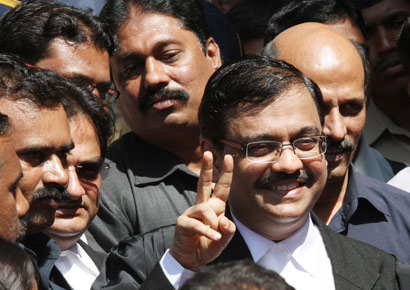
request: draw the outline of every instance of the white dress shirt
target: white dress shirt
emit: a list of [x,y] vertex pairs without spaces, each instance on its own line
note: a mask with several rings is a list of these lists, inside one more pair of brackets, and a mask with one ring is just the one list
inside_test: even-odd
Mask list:
[[[65,251],[61,251],[61,253],[55,264],[57,268],[64,277],[67,282],[72,288],[76,290],[80,290],[84,289],[89,290],[96,277],[100,274],[98,269],[92,260],[82,247],[77,243]],[[80,238],[84,241],[85,237],[84,235]]]
[[[312,289],[319,290],[334,290],[335,288],[332,270],[332,266],[327,254],[324,243],[319,231],[309,217],[304,225],[297,231],[289,237],[282,241],[277,243],[265,238],[249,229],[241,223],[232,215],[234,221],[245,242],[247,245],[255,263],[280,274],[286,281],[289,284],[298,290]],[[193,276],[194,272],[184,269],[167,251],[161,259],[160,264],[166,276],[173,286],[177,289],[188,279]]]

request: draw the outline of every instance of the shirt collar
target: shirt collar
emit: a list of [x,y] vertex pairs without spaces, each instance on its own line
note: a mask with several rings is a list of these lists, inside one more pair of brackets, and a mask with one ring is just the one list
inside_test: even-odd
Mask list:
[[362,175],[365,178],[358,179],[362,173],[355,172],[351,165],[349,168],[349,182],[346,194],[349,198],[357,200],[361,198],[366,199],[377,210],[385,215],[390,216],[389,211],[387,204],[383,202],[378,199],[377,195],[373,194],[369,188],[371,185],[367,183],[374,181],[372,178],[368,178]]
[[410,138],[410,132],[403,128],[397,125],[374,103],[372,98],[369,103],[369,106],[367,111],[367,115],[365,127],[366,137],[371,146],[383,133],[386,130],[393,134],[398,135],[403,135]]
[[314,276],[320,276],[322,271],[321,267],[318,263],[318,253],[323,253],[327,256],[322,238],[318,229],[312,222],[310,215],[302,227],[297,230],[297,231],[287,238],[277,243],[262,236],[256,233],[244,225],[231,213],[234,221],[239,231],[248,247],[254,261],[257,262],[270,250],[270,248],[276,245],[279,251],[285,251],[291,255],[304,269]]

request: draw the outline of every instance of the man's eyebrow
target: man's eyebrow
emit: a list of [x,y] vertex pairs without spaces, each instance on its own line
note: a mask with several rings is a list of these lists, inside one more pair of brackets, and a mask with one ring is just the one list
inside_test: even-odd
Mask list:
[[25,147],[19,150],[18,151],[19,154],[30,152],[40,151],[53,152],[57,152],[64,151],[68,152],[74,148],[74,143],[71,142],[71,143],[60,146],[54,145],[33,145]]
[[[143,54],[138,53],[134,51],[126,51],[128,52],[121,53],[121,52],[117,54],[116,58],[119,63],[125,62],[130,59],[146,58]],[[160,41],[156,43],[152,49],[153,51],[162,49],[169,45],[176,44],[180,44],[182,43],[178,40],[174,39],[166,39]]]
[[78,161],[78,164],[102,164],[103,160],[101,157],[95,157],[97,158],[87,159],[89,160]]
[[[259,134],[255,133],[257,134],[252,134],[245,137],[242,141],[245,143],[249,143],[249,142],[269,140],[274,141],[278,141],[276,136],[269,134],[265,133]],[[301,128],[290,135],[293,136],[300,136],[300,137],[312,135],[320,135],[321,131],[315,126],[306,126],[302,128]]]

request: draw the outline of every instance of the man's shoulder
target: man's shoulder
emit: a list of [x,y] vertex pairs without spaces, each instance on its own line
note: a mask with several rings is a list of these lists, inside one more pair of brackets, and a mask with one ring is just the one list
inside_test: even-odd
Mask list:
[[[366,243],[360,241],[337,233],[330,229],[316,217],[312,218],[318,227],[322,236],[328,255],[332,265],[336,286],[344,285],[336,289],[350,289],[349,287],[358,286],[362,285],[364,288],[350,288],[352,289],[365,289],[370,285],[378,285],[383,287],[380,289],[396,289],[400,279],[397,272],[399,265],[399,261],[396,257]],[[410,268],[404,267],[404,271],[401,275],[406,278],[410,275]]]

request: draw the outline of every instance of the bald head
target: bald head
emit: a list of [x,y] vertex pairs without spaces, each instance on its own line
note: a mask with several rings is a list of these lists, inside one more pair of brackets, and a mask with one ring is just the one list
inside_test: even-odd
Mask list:
[[344,36],[329,26],[317,23],[304,23],[292,27],[282,32],[274,39],[272,44],[278,59],[284,60],[292,64],[298,68],[304,73],[315,81],[316,74],[324,75],[330,72],[338,71],[338,73],[348,73],[354,70],[361,71],[361,79],[364,85],[364,71],[362,61],[356,47]]
[[326,156],[328,161],[329,175],[329,180],[343,180],[354,155],[365,121],[365,72],[363,58],[359,55],[358,48],[344,36],[329,26],[317,23],[305,23],[291,27],[279,34],[264,50],[265,55],[273,55],[278,59],[283,60],[295,66],[311,79],[316,82],[323,94],[325,118],[323,132],[330,141]]

